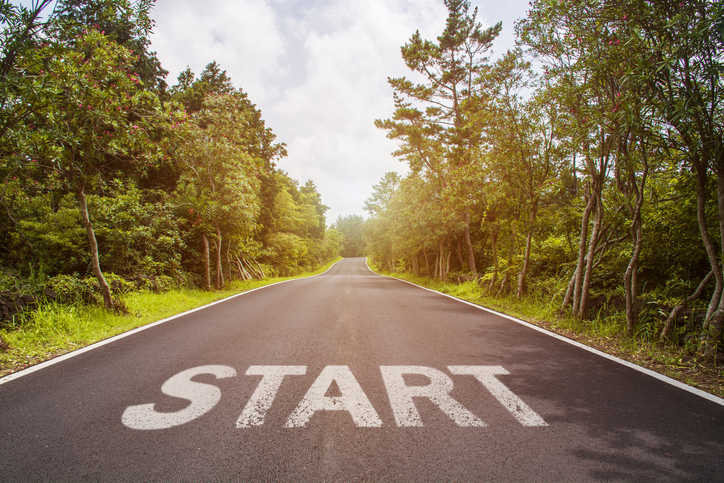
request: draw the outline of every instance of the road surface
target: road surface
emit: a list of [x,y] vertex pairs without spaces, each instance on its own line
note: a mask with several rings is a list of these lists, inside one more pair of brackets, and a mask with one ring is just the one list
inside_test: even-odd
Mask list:
[[322,275],[278,284],[237,296],[124,337],[22,376],[0,380],[0,481],[572,481],[724,481],[724,407],[721,400],[698,395],[524,325],[454,299],[370,272],[362,259],[344,259]]

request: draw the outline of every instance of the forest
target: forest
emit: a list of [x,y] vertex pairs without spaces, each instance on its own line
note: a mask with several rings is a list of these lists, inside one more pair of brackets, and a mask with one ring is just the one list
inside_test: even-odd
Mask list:
[[673,1],[533,0],[526,15],[516,23],[517,47],[492,59],[492,47],[502,28],[500,23],[484,28],[467,0],[444,0],[449,14],[443,32],[433,40],[415,32],[400,50],[410,77],[388,78],[395,107],[389,118],[374,123],[399,145],[395,154],[406,167],[404,174],[389,172],[375,185],[364,207],[369,216],[341,216],[328,228],[321,196],[311,180],[302,185],[276,166],[287,153],[250,99],[212,58],[198,75],[186,68],[172,86],[150,43],[153,0],[58,0],[36,0],[27,8],[0,0],[0,296],[0,330],[17,322],[7,307],[44,303],[96,305],[121,314],[125,309],[119,294],[134,290],[163,291],[184,286],[213,292],[236,280],[256,280],[314,270],[337,257],[367,256],[372,265],[384,271],[474,287],[491,297],[540,300],[586,325],[602,319],[623,336],[687,346],[701,358],[716,361],[724,331],[724,149],[721,75],[724,70],[724,4],[710,0]]
[[[172,86],[166,83],[168,73],[150,48],[149,35],[154,24],[150,14],[155,0],[60,0],[51,8],[51,0],[35,0],[30,7],[16,6],[4,0],[0,4],[0,92],[0,289],[6,298],[23,293],[34,303],[42,295],[67,303],[95,303],[122,310],[115,293],[131,287],[159,290],[183,286],[220,289],[231,279],[247,280],[290,275],[314,269],[338,256],[342,235],[326,228],[325,207],[312,180],[301,185],[275,166],[287,153],[246,93],[234,85],[221,66],[212,60],[198,76],[187,68]],[[6,305],[22,303],[17,297]]]
[[517,47],[491,61],[491,46],[501,30],[500,23],[484,29],[467,0],[444,0],[449,12],[444,30],[436,39],[423,39],[418,30],[400,50],[411,76],[390,79],[395,107],[390,118],[375,121],[399,147],[395,154],[409,169],[405,175],[389,172],[374,187],[365,207],[370,218],[361,224],[369,257],[383,270],[461,283],[472,281],[493,296],[544,298],[566,315],[584,321],[607,316],[622,334],[691,345],[701,357],[715,358],[724,327],[724,276],[721,263],[724,240],[724,141],[723,134],[724,3],[707,0],[676,1],[532,0],[528,14],[516,23]]

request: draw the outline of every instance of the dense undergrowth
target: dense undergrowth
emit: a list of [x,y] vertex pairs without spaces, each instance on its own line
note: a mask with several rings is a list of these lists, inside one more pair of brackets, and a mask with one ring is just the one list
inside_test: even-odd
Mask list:
[[110,312],[98,304],[88,305],[79,300],[71,303],[54,302],[43,304],[38,308],[15,316],[10,323],[0,330],[0,335],[8,347],[0,353],[0,376],[8,374],[49,359],[136,328],[207,304],[236,294],[286,280],[320,274],[338,261],[339,257],[315,271],[289,277],[266,278],[262,280],[232,281],[221,290],[208,291],[189,288],[176,288],[157,293],[151,290],[129,291],[118,296],[128,313]]
[[612,355],[655,371],[717,396],[724,397],[724,359],[721,355],[712,360],[701,357],[697,351],[697,340],[679,339],[675,342],[660,342],[653,336],[654,330],[652,324],[644,324],[632,337],[625,334],[626,321],[625,314],[613,312],[606,313],[602,312],[588,320],[582,320],[560,311],[560,305],[552,302],[550,297],[539,294],[530,294],[519,299],[514,295],[492,296],[475,280],[460,283],[444,282],[403,272],[390,273],[381,269],[368,261],[370,268],[379,274],[400,279],[483,306],[520,319]]

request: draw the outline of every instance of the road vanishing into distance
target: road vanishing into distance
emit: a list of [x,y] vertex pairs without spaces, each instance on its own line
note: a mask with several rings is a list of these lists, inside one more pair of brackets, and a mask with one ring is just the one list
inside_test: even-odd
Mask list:
[[85,481],[504,481],[508,482],[663,481],[724,481],[724,407],[720,398],[702,396],[514,320],[408,283],[372,274],[362,259],[344,259],[322,275],[285,282],[251,291],[152,326],[38,369],[0,379],[0,482]]

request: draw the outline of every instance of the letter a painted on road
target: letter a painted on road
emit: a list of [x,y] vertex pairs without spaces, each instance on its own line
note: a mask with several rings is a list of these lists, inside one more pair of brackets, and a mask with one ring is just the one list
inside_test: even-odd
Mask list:
[[179,411],[168,413],[155,412],[154,403],[127,407],[122,416],[122,423],[131,429],[146,430],[164,429],[184,424],[201,416],[213,408],[220,401],[221,393],[219,388],[214,385],[196,382],[191,380],[194,376],[202,374],[211,374],[220,379],[236,376],[236,370],[228,366],[216,365],[207,365],[186,370],[174,375],[162,385],[161,390],[166,395],[192,401],[189,406]]
[[[425,397],[435,404],[459,426],[464,427],[478,427],[485,426],[485,423],[449,395],[454,386],[451,379],[441,371],[429,367],[419,366],[381,366],[380,368],[397,425],[401,427],[406,426],[423,426],[422,420],[413,401],[413,397]],[[425,376],[430,380],[430,384],[419,386],[409,386],[404,382],[403,374],[416,374]]]
[[[350,370],[347,366],[326,366],[309,389],[301,402],[287,420],[285,427],[292,428],[305,426],[309,421],[314,413],[321,410],[341,410],[348,411],[357,427],[382,427],[382,422],[377,413]],[[332,383],[335,381],[342,395],[337,397],[324,396]]]

